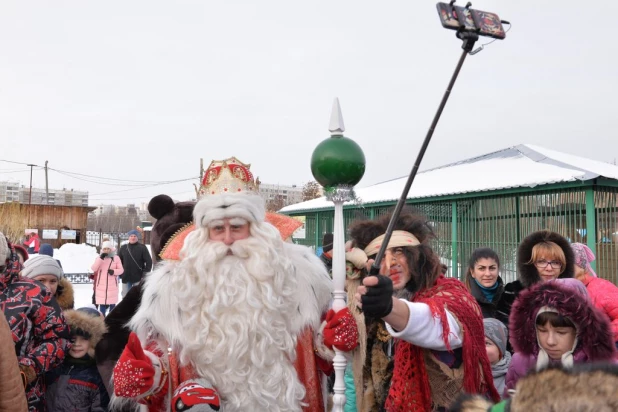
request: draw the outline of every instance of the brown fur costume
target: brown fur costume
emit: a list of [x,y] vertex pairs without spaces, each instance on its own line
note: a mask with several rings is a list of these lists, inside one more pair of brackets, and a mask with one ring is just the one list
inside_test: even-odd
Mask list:
[[610,363],[598,363],[596,364],[582,364],[576,365],[571,369],[549,368],[530,375],[520,380],[516,387],[516,393],[511,402],[511,412],[533,412],[537,411],[560,412],[603,412],[618,411],[618,366]]
[[161,260],[159,254],[167,242],[173,235],[187,224],[192,221],[193,216],[193,212],[196,202],[190,201],[174,203],[171,197],[162,194],[152,198],[148,205],[148,212],[157,220],[152,229],[151,234],[151,247],[153,258],[157,261]]
[[556,367],[550,367],[537,372],[532,372],[517,383],[516,393],[510,400],[502,401],[503,409],[497,406],[492,408],[492,404],[480,396],[463,395],[449,408],[449,412],[477,412],[499,410],[510,412],[611,412],[618,411],[618,365],[611,363],[592,363],[576,364],[571,369]]
[[3,312],[0,315],[0,412],[23,412],[28,410],[24,387],[22,381],[15,352],[15,347],[10,329]]

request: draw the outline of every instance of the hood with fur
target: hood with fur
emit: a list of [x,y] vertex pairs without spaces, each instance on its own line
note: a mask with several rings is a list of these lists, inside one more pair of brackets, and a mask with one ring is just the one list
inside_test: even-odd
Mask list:
[[94,357],[95,353],[94,348],[106,332],[106,325],[103,316],[93,315],[85,311],[79,310],[68,310],[63,312],[65,319],[71,330],[71,334],[75,333],[79,330],[90,335],[90,347],[88,352],[91,357]]
[[536,268],[533,263],[528,263],[531,259],[533,247],[537,244],[543,242],[554,242],[563,250],[566,261],[566,266],[564,272],[560,274],[559,278],[572,278],[574,275],[574,266],[575,261],[573,251],[567,239],[557,233],[546,230],[535,232],[527,236],[521,243],[518,249],[517,256],[518,277],[524,287],[526,288],[541,281],[541,279]]
[[557,310],[561,315],[569,318],[577,327],[578,344],[575,352],[583,351],[588,361],[596,361],[612,359],[616,353],[610,323],[606,315],[595,308],[587,297],[579,293],[573,288],[558,281],[551,281],[537,284],[521,292],[513,305],[509,321],[510,342],[516,352],[529,356],[538,356],[539,348],[536,332],[536,318],[540,309],[546,306]]
[[74,308],[74,290],[70,281],[64,277],[59,280],[57,290],[55,296],[56,300],[63,311]]

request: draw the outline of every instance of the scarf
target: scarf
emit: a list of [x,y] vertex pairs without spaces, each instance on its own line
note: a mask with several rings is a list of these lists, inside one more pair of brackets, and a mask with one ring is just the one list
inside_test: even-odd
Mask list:
[[505,352],[505,355],[496,364],[492,365],[492,375],[494,379],[494,385],[499,394],[504,393],[506,375],[508,371],[511,361],[511,356],[510,352]]
[[492,365],[492,374],[494,378],[498,378],[502,376],[506,375],[507,372],[511,361],[511,356],[510,352],[506,352],[505,354],[496,364]]
[[488,302],[492,302],[495,296],[499,284],[498,280],[492,287],[485,287],[480,284],[476,279],[473,279],[474,281],[480,289],[484,296]]
[[[482,381],[492,375],[491,366],[487,357],[484,341],[484,330],[480,308],[474,299],[459,280],[440,276],[433,287],[418,292],[410,301],[427,304],[435,318],[440,319],[443,329],[443,340],[448,351],[452,351],[448,339],[450,332],[446,311],[447,309],[455,317],[462,327],[463,342],[462,351],[464,374],[463,391],[473,394],[489,394],[494,402],[498,402],[500,397],[493,385]],[[432,396],[422,348],[402,340],[395,347],[395,367],[385,409],[391,412],[429,411],[432,407]]]

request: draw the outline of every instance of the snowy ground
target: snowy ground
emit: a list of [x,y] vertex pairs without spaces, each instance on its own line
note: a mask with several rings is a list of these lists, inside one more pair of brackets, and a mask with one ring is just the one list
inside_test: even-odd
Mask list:
[[[54,258],[60,260],[65,274],[69,275],[74,274],[86,274],[92,272],[90,268],[98,255],[96,248],[83,244],[65,244],[59,249],[54,249]],[[93,307],[92,303],[93,283],[73,283],[73,287],[75,295],[75,308],[88,307]],[[122,285],[119,283],[119,296],[118,303],[122,299],[121,294]]]
[[[73,284],[75,295],[75,309],[86,307],[93,307],[92,302],[93,284]],[[119,285],[119,296],[118,303],[122,298],[120,294],[121,290],[121,285]]]

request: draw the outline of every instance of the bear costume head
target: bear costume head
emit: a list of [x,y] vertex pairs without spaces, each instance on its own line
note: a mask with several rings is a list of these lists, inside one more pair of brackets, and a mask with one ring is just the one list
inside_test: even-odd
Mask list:
[[170,196],[162,194],[151,199],[148,205],[148,210],[151,216],[157,219],[152,228],[150,245],[153,257],[156,261],[162,261],[160,254],[163,248],[172,236],[192,221],[192,215],[196,202],[192,201],[174,202]]

